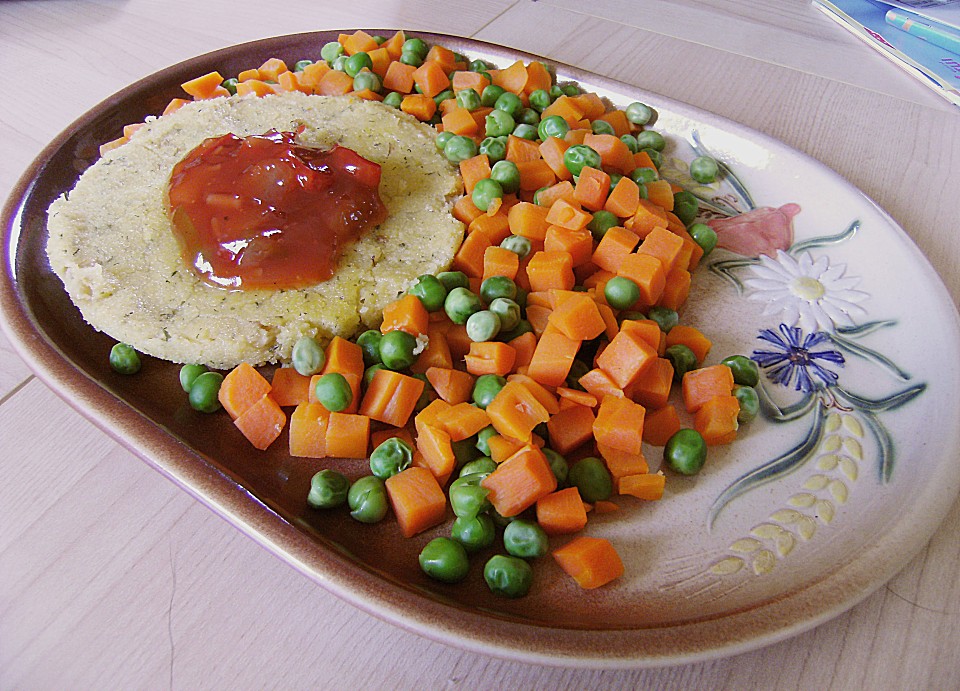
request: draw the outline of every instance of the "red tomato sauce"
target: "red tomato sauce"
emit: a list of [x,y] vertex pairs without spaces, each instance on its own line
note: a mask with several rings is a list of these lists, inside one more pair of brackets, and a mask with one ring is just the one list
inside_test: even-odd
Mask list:
[[272,131],[266,134],[243,137],[230,134],[205,140],[174,167],[169,184],[169,212],[185,261],[204,281],[228,289],[276,289],[299,288],[326,281],[334,275],[340,254],[369,228],[382,223],[388,213],[378,193],[381,167],[344,146],[322,151],[295,143],[296,133]]

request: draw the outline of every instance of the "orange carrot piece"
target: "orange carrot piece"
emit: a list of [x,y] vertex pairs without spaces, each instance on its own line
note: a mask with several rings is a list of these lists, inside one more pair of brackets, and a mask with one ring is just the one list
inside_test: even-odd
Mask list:
[[576,404],[554,414],[547,423],[551,447],[559,453],[565,454],[575,450],[593,438],[593,426],[595,419],[592,409],[586,406]]
[[400,108],[403,112],[411,115],[421,121],[426,121],[431,119],[437,110],[437,105],[432,97],[417,93],[411,93],[403,97]]
[[698,329],[691,326],[678,324],[669,331],[666,336],[666,345],[669,347],[675,345],[684,345],[690,348],[696,356],[698,363],[703,362],[712,346],[712,342]]
[[583,167],[575,186],[574,198],[584,207],[592,211],[597,211],[603,209],[610,191],[611,181],[610,176],[604,171],[590,167]]
[[405,64],[397,60],[390,63],[384,76],[383,81],[383,85],[384,89],[397,92],[404,95],[413,92],[415,83],[413,75],[417,68],[415,66]]
[[286,416],[280,407],[268,394],[264,394],[261,398],[252,405],[246,408],[234,421],[235,425],[254,447],[260,450],[265,450],[278,438],[286,423]]
[[575,230],[558,226],[550,225],[544,239],[544,250],[550,252],[566,252],[570,254],[572,266],[576,269],[587,264],[591,261],[594,248],[593,237],[590,231],[585,228]]
[[[353,91],[353,79],[344,73],[338,70],[330,70],[321,77],[314,90],[316,94],[323,95],[344,95]],[[238,94],[241,88],[238,85]]]
[[[658,258],[663,265],[665,274],[671,272],[678,263],[678,259],[683,249],[683,238],[664,228],[656,227],[645,237],[637,249],[638,253],[647,254]],[[681,268],[686,269],[686,265]]]
[[508,215],[508,227],[511,233],[533,240],[544,240],[549,224],[546,220],[549,209],[527,202],[520,202],[510,208]]
[[573,175],[564,163],[564,156],[566,151],[570,145],[562,139],[555,137],[549,137],[539,145],[540,153],[543,159],[551,169],[556,177],[562,181],[572,179]]
[[489,491],[488,498],[494,508],[501,516],[508,517],[515,516],[535,504],[538,500],[554,491],[557,486],[557,480],[543,452],[535,446],[526,445],[500,464],[492,473],[482,480],[481,485]]
[[399,60],[402,54],[402,47],[406,39],[406,35],[402,30],[398,30],[390,39],[383,43],[381,47],[385,48],[393,60]]
[[460,70],[455,72],[451,81],[451,86],[455,93],[468,89],[473,89],[479,94],[491,83],[482,73],[465,70]]
[[636,379],[658,356],[656,348],[652,347],[639,332],[629,329],[622,329],[596,359],[597,366],[609,375],[619,388],[623,389]]
[[600,154],[602,165],[624,175],[628,175],[635,167],[633,155],[627,146],[618,136],[609,134],[594,134],[589,132],[585,135],[583,143],[592,148]]
[[658,409],[654,410],[648,409],[645,416],[643,439],[646,443],[656,446],[665,446],[670,437],[681,429],[681,422],[675,406],[670,403]]
[[206,74],[183,83],[181,87],[184,91],[195,99],[200,100],[210,98],[223,81],[223,78],[219,72],[213,71]]
[[[353,400],[346,410],[341,412],[353,413],[358,409],[360,398],[360,387],[365,369],[362,350],[357,344],[337,336],[328,345],[326,351],[326,361],[320,375],[335,372],[344,376],[350,385],[353,392]],[[311,381],[310,393],[313,397],[316,381]]]
[[371,35],[359,29],[347,37],[342,44],[345,52],[349,55],[353,55],[359,52],[368,52],[377,49],[379,46]]
[[583,106],[571,97],[563,95],[553,101],[541,114],[541,119],[554,115],[560,116],[572,126],[579,122],[584,116],[584,111]]
[[603,101],[596,93],[590,92],[585,92],[576,96],[572,97],[582,111],[585,118],[592,120],[600,118],[606,112],[606,106]]
[[519,95],[523,92],[528,80],[528,74],[527,69],[522,60],[517,60],[507,68],[499,70],[492,76],[493,83],[512,93]]
[[422,94],[431,99],[450,86],[450,82],[447,73],[439,62],[435,61],[424,61],[415,71],[413,75],[415,84],[420,87]]
[[367,52],[372,64],[370,70],[381,78],[385,77],[387,69],[393,61],[389,53],[384,47],[381,46],[373,50]]
[[327,454],[332,457],[363,459],[367,457],[370,425],[370,419],[366,416],[357,414],[337,412],[331,412],[327,426],[325,441]]
[[692,279],[690,272],[684,269],[677,267],[666,275],[664,289],[657,304],[675,310],[679,310],[686,301],[689,295]]
[[306,66],[300,73],[298,79],[300,86],[309,89],[309,93],[316,93],[317,88],[322,77],[331,69],[325,61],[319,61]]
[[555,327],[570,339],[580,341],[594,339],[604,333],[606,326],[595,301],[591,296],[585,293],[575,293],[573,297],[565,300],[554,309],[548,319],[548,323]]
[[440,367],[430,367],[425,372],[427,378],[439,397],[443,400],[453,405],[470,401],[475,380],[471,374],[456,369]]
[[541,158],[539,146],[535,141],[529,140],[510,134],[507,139],[506,160],[516,163],[535,161]]
[[573,264],[572,257],[566,252],[553,252],[541,251],[533,254],[527,266],[526,272],[532,291],[544,291],[554,288],[566,290],[571,290],[575,284],[575,276],[573,272]]
[[443,522],[446,516],[446,496],[434,475],[426,468],[411,466],[387,479],[385,483],[388,497],[403,536],[409,538]]
[[539,61],[532,61],[526,66],[527,77],[527,81],[523,89],[524,93],[528,95],[534,91],[539,89],[548,90],[551,88],[553,79],[551,74],[543,63]]
[[667,405],[672,386],[674,370],[671,361],[661,357],[656,357],[650,365],[643,369],[639,375],[634,379],[626,393],[631,399],[647,408],[659,409]]
[[513,370],[517,352],[507,343],[491,341],[471,343],[469,351],[464,358],[467,371],[474,376],[479,376],[485,374],[493,374],[504,376]]
[[[591,214],[584,212],[566,200],[559,199],[551,205],[548,213],[546,219],[549,224],[556,225],[575,230],[578,230],[586,227],[592,219]],[[575,189],[573,194],[577,195]]]
[[[491,167],[489,161],[489,157],[485,154],[479,154],[475,156],[460,162],[459,167],[466,191],[468,195],[472,192],[474,187],[479,180],[490,177]],[[445,123],[444,130],[447,131],[448,129]]]
[[738,428],[739,400],[733,395],[720,395],[709,399],[695,412],[694,423],[694,429],[700,433],[708,446],[727,444],[735,440]]
[[407,443],[411,448],[415,448],[416,445],[410,430],[406,428],[386,428],[371,432],[370,437],[370,448],[375,449],[386,440],[393,438],[397,438]]
[[597,245],[592,256],[592,262],[597,266],[609,272],[616,273],[627,256],[631,254],[641,240],[635,233],[620,226],[615,226],[608,229]]
[[456,135],[472,136],[478,132],[478,125],[471,114],[470,110],[460,107],[452,107],[442,117],[443,130],[448,131]]
[[311,458],[322,458],[327,455],[325,441],[326,429],[330,413],[326,408],[319,403],[302,403],[297,406],[290,416],[289,429],[289,452],[291,456]]
[[608,122],[614,128],[614,134],[618,137],[631,133],[632,125],[628,120],[624,111],[619,109],[607,112],[597,117],[596,119]]
[[[495,244],[486,232],[469,232],[455,255],[452,265],[453,270],[461,271],[469,277],[481,278],[483,274],[483,263],[486,250]],[[489,218],[484,214],[476,219],[470,226],[484,218]]]
[[620,179],[616,185],[611,191],[607,198],[603,208],[620,218],[632,217],[635,213],[639,205],[640,194],[639,187],[631,178],[625,176]]
[[287,66],[283,60],[275,57],[267,59],[257,70],[260,79],[267,81],[276,81],[279,75],[284,72],[288,71]]
[[633,454],[642,454],[642,434],[645,411],[643,407],[628,399],[614,396],[605,396],[601,401],[594,424],[594,436],[599,444]]
[[433,324],[427,330],[428,338],[427,347],[418,356],[410,368],[411,372],[418,374],[426,373],[431,367],[444,368],[453,368],[453,356],[448,342],[447,335]]
[[619,485],[619,480],[628,475],[647,473],[649,469],[648,463],[643,453],[633,453],[610,447],[604,444],[598,444],[597,450],[603,459],[614,481],[615,485]]
[[525,445],[523,442],[497,434],[488,438],[488,446],[490,450],[490,456],[496,463],[500,464],[514,454]]
[[405,426],[416,407],[424,388],[424,382],[420,379],[384,368],[376,371],[365,391],[359,407],[360,414],[395,427]]
[[520,175],[519,189],[522,191],[532,192],[544,187],[550,186],[556,182],[557,178],[552,168],[544,159],[528,160],[523,160],[515,162]]
[[415,337],[426,334],[429,326],[429,314],[420,299],[414,295],[408,294],[384,306],[383,319],[380,329],[383,334],[396,330],[403,331]]
[[525,386],[530,392],[544,408],[550,416],[559,412],[559,404],[556,395],[526,374],[520,373],[515,373],[507,377],[507,382],[517,382]]
[[647,189],[649,201],[667,211],[672,211],[674,207],[674,202],[673,191],[668,181],[664,180],[655,180],[645,184]]
[[464,195],[455,203],[452,212],[453,216],[462,223],[468,225],[474,220],[485,213],[475,206],[470,195]]
[[510,235],[508,210],[502,212],[498,209],[492,213],[488,211],[472,221],[468,227],[468,235],[479,235],[487,240],[494,245],[499,245],[504,239]]
[[563,571],[569,575],[584,589],[596,589],[622,576],[624,572],[623,563],[612,544],[607,539],[584,536],[580,536],[560,548],[553,551],[553,556]]
[[548,326],[542,334],[528,368],[528,375],[536,381],[545,386],[555,387],[564,384],[569,373],[576,355],[580,347],[581,342],[570,338],[558,329],[552,328]]
[[561,199],[569,203],[575,201],[574,196],[575,189],[570,180],[563,180],[544,190],[540,191],[539,196],[539,204],[548,209],[557,201]]
[[689,371],[685,373],[682,382],[682,391],[684,403],[688,412],[695,413],[709,400],[717,396],[728,396],[732,394],[734,383],[732,371],[727,365],[718,364]]
[[591,393],[577,389],[561,386],[556,389],[557,394],[560,399],[561,410],[564,404],[564,400],[568,401],[575,405],[585,406],[592,409],[599,405],[599,399]]
[[439,44],[433,44],[424,59],[425,62],[434,62],[443,68],[445,75],[459,68],[462,69],[463,65],[458,65],[455,53],[451,50]]
[[665,485],[665,475],[661,472],[653,474],[640,474],[627,476],[621,479],[618,485],[618,493],[622,495],[630,495],[644,500],[653,501],[660,500],[663,496]]
[[531,391],[521,383],[514,381],[506,384],[487,406],[486,411],[492,424],[500,435],[524,442],[530,442],[533,430],[537,425],[549,421],[550,414]]
[[301,374],[291,367],[280,367],[275,370],[271,382],[270,396],[282,407],[293,406],[309,402],[309,391],[310,377]]
[[624,392],[609,375],[599,367],[589,371],[579,378],[578,382],[585,390],[599,400],[601,400],[606,396],[624,396]]
[[520,257],[514,252],[501,246],[490,246],[485,250],[483,260],[483,271],[482,278],[485,280],[493,276],[505,276],[511,279],[515,279],[519,269]]
[[569,487],[551,493],[539,499],[536,503],[536,512],[537,522],[547,535],[561,535],[574,533],[583,529],[587,523],[587,515],[577,487]]
[[623,258],[616,275],[632,280],[640,289],[641,296],[640,301],[643,305],[650,306],[656,304],[662,295],[666,282],[666,274],[660,260],[650,255],[633,253]]
[[452,442],[463,441],[486,427],[490,426],[490,419],[487,411],[467,402],[463,402],[452,406],[441,414],[439,421],[443,428],[449,435]]
[[594,512],[599,515],[615,512],[619,510],[619,506],[613,502],[605,500],[601,500],[593,503]]
[[221,404],[234,421],[249,408],[256,404],[265,395],[270,392],[270,382],[263,377],[254,367],[247,363],[240,363],[224,377],[219,390],[218,397]]

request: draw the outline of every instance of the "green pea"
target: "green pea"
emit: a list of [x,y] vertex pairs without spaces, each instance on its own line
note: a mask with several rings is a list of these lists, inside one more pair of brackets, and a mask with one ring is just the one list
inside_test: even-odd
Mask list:
[[439,107],[443,101],[455,99],[455,95],[454,90],[448,89],[442,91],[436,95],[433,99],[437,105]]
[[653,110],[648,106],[640,102],[632,102],[625,110],[626,119],[633,124],[640,125],[644,125],[649,122],[653,115]]
[[393,330],[382,335],[380,342],[380,355],[382,363],[386,368],[393,370],[407,369],[416,359],[414,352],[417,346],[416,338],[412,335],[401,330]]
[[639,167],[630,172],[630,178],[639,185],[654,181],[658,179],[659,175],[656,169],[645,167]]
[[569,465],[566,459],[560,454],[554,450],[547,447],[542,450],[546,457],[552,471],[557,480],[559,486],[564,486],[567,480],[569,473]]
[[372,474],[384,481],[411,466],[414,451],[409,444],[400,438],[392,437],[378,445],[371,454],[369,463]]
[[237,86],[240,81],[236,78],[229,78],[224,80],[221,84],[228,92],[231,95],[236,95],[237,91]]
[[454,521],[451,528],[451,537],[462,545],[468,553],[477,552],[492,545],[496,537],[496,528],[491,517],[486,514],[480,514],[472,517],[458,516]]
[[466,274],[460,271],[447,271],[437,274],[437,278],[448,292],[458,287],[465,288],[469,288],[469,279]]
[[363,69],[372,70],[373,66],[372,60],[366,52],[360,51],[348,57],[344,65],[344,72],[351,77],[356,77]]
[[343,55],[344,51],[343,47],[338,41],[332,41],[323,45],[320,51],[321,57],[329,63],[331,63],[339,56]]
[[458,287],[449,291],[444,304],[444,310],[449,318],[456,324],[461,325],[466,324],[469,317],[483,308],[480,297],[473,293],[468,288]]
[[625,321],[631,321],[643,320],[647,318],[646,314],[638,310],[625,310],[618,313],[617,318],[618,324],[621,324]]
[[437,134],[435,138],[435,145],[439,151],[443,152],[448,141],[454,136],[452,132],[445,131]]
[[630,279],[619,276],[611,278],[605,285],[604,294],[607,302],[612,308],[620,310],[629,308],[635,304],[639,300],[641,295],[640,290],[636,283]]
[[675,310],[661,306],[653,306],[648,311],[647,317],[657,323],[661,331],[667,333],[679,323],[679,315]]
[[495,594],[511,598],[523,597],[529,592],[533,579],[532,569],[526,561],[517,557],[505,555],[495,555],[486,562],[484,569],[484,579],[491,591]]
[[553,99],[551,97],[549,91],[542,89],[537,89],[530,93],[528,99],[531,107],[540,113],[551,104]]
[[499,321],[499,326],[498,333],[513,330],[518,326],[521,320],[521,308],[515,301],[508,298],[498,298],[491,301],[488,308],[490,312],[497,316]]
[[494,199],[503,199],[504,191],[500,183],[496,180],[492,178],[483,178],[476,182],[472,191],[471,198],[475,206],[482,211],[487,211]]
[[601,159],[600,154],[590,147],[582,144],[578,144],[569,147],[564,154],[563,158],[565,167],[575,176],[579,176],[584,167],[588,167],[600,169],[601,165]]
[[720,363],[729,367],[733,374],[734,383],[740,385],[751,387],[757,386],[759,382],[759,368],[756,362],[746,356],[740,355],[733,355],[723,359]]
[[363,377],[363,387],[369,387],[373,380],[376,374],[376,372],[382,369],[386,369],[382,363],[376,363],[366,368]]
[[659,133],[653,130],[644,130],[636,135],[638,146],[642,149],[649,148],[661,152],[665,149],[666,142],[663,136]]
[[510,330],[502,330],[499,335],[499,339],[504,342],[508,342],[526,333],[534,331],[529,321],[522,318],[515,328]]
[[363,332],[357,339],[356,343],[362,350],[365,367],[369,367],[381,363],[380,352],[380,343],[382,336],[379,330],[375,329],[371,329]]
[[498,315],[489,310],[481,310],[471,315],[466,322],[466,332],[471,341],[476,342],[483,342],[493,340],[499,332],[501,327],[501,323]]
[[517,124],[512,133],[516,137],[532,141],[537,139],[538,135],[537,129],[534,125],[522,123],[521,124]]
[[719,172],[719,166],[716,160],[709,156],[699,156],[690,163],[690,173],[694,180],[703,184],[709,184],[714,182]]
[[383,86],[379,76],[372,72],[364,70],[360,72],[354,77],[353,88],[356,91],[369,90],[375,92],[379,92]]
[[209,370],[204,365],[196,364],[188,364],[181,367],[179,374],[179,381],[184,392],[189,393],[193,383],[199,375]]
[[369,475],[360,478],[352,484],[348,492],[347,501],[350,511],[350,515],[355,519],[363,523],[377,523],[385,517],[388,511],[389,503],[384,481],[373,475]]
[[484,512],[491,507],[488,497],[489,490],[481,486],[481,481],[488,475],[484,473],[474,473],[459,477],[451,483],[448,491],[450,506],[456,516],[465,516],[472,517]]
[[557,115],[550,115],[540,121],[538,128],[538,135],[540,139],[546,141],[549,137],[564,138],[570,128],[565,119]]
[[580,90],[577,84],[573,83],[569,83],[561,85],[561,89],[564,95],[569,96],[576,96],[580,94]]
[[514,118],[518,117],[524,105],[518,95],[505,91],[496,100],[494,104],[494,108],[508,113]]
[[607,500],[613,492],[613,478],[602,459],[595,457],[586,457],[572,464],[569,470],[567,481],[568,485],[577,487],[583,501],[592,502]]
[[611,212],[602,209],[595,212],[587,227],[591,232],[595,240],[600,241],[609,229],[619,225],[619,218]]
[[426,376],[426,373],[413,373],[411,376],[422,381],[424,386],[422,391],[415,406],[415,412],[420,412],[434,400],[437,398],[436,392]]
[[545,556],[549,550],[549,539],[545,531],[535,522],[523,519],[518,519],[509,523],[504,529],[503,535],[504,549],[512,556],[527,559],[539,558]]
[[520,184],[520,173],[518,167],[513,161],[501,160],[492,165],[489,178],[500,184],[503,193],[508,194],[518,192]]
[[631,134],[624,134],[619,137],[621,141],[625,144],[632,153],[637,153],[639,149],[638,143],[636,137]]
[[456,94],[456,100],[459,107],[472,111],[481,106],[480,96],[477,91],[471,88],[461,90],[461,91]]
[[379,35],[375,35],[371,37],[377,45],[383,45],[386,41],[387,39],[383,36]]
[[422,56],[415,52],[411,51],[402,51],[399,60],[401,63],[416,67],[422,66],[424,60]]
[[696,430],[683,428],[670,437],[664,449],[664,460],[668,467],[681,474],[691,476],[697,474],[703,466],[707,455],[707,446],[702,436]]
[[405,40],[401,47],[401,51],[408,51],[420,56],[421,58],[425,58],[429,51],[428,45],[421,38],[411,38],[406,40]]
[[586,364],[583,360],[577,358],[571,363],[571,368],[565,381],[567,387],[576,389],[581,391],[585,390],[579,382],[580,377],[581,378],[591,370],[590,366]]
[[[530,107],[526,107],[521,110],[519,114],[515,119],[519,124],[524,124],[534,126],[534,127],[538,125],[540,121],[540,115],[538,111]],[[533,139],[537,139],[535,135]]]
[[[490,457],[490,450],[488,441],[491,437],[499,435],[497,431],[492,425],[486,427],[478,432],[475,446],[482,456],[479,460],[482,461],[484,457]],[[492,472],[493,468],[485,469],[482,467],[473,472]],[[467,474],[462,469],[461,474]]]
[[693,239],[702,249],[705,257],[716,247],[719,238],[713,228],[706,224],[702,223],[694,223],[689,226],[687,230]]
[[455,459],[455,468],[460,468],[480,457],[480,452],[476,447],[477,437],[475,434],[468,438],[451,442],[451,446]]
[[517,292],[517,287],[515,282],[507,276],[492,276],[481,282],[480,296],[483,301],[488,304],[498,297],[510,299],[515,299]]
[[[641,146],[641,151],[646,152],[651,161],[658,170],[662,167],[662,154],[655,149],[651,148],[642,148]],[[638,141],[638,147],[639,145],[639,139]]]
[[417,297],[428,312],[436,312],[442,309],[447,295],[447,290],[436,276],[429,274],[425,274],[418,277],[408,292]]
[[506,155],[506,138],[488,136],[482,140],[478,149],[479,153],[487,155],[490,162],[495,163],[504,159]]
[[477,145],[473,139],[462,135],[455,135],[446,142],[444,149],[444,155],[450,161],[456,163],[471,158],[477,154]]
[[472,393],[472,402],[484,410],[507,383],[505,378],[499,375],[491,374],[483,374],[476,379]]
[[595,134],[605,134],[614,135],[615,131],[613,127],[610,123],[603,120],[598,119],[591,122],[591,131]]
[[495,109],[485,117],[485,136],[492,137],[505,136],[511,134],[516,127],[516,123],[511,114],[503,110]]
[[699,202],[694,194],[688,191],[682,190],[674,194],[674,212],[684,225],[690,225],[695,219],[699,211]]
[[209,371],[199,375],[192,384],[188,395],[189,402],[192,408],[200,412],[211,413],[218,411],[221,407],[218,397],[220,387],[224,376],[218,372]]
[[384,98],[382,102],[385,105],[395,108],[399,109],[402,103],[403,97],[400,93],[396,92],[389,92]]
[[311,479],[311,486],[307,498],[307,502],[311,507],[320,509],[333,508],[343,505],[346,501],[351,482],[342,474],[332,469],[324,469],[315,474]]
[[314,393],[317,400],[328,410],[332,412],[340,412],[347,408],[353,400],[353,393],[350,384],[342,374],[334,372],[330,372],[319,377],[315,384]]
[[735,385],[733,389],[733,395],[737,398],[740,407],[737,418],[738,423],[743,424],[747,424],[757,417],[760,407],[759,395],[753,387],[742,385]]
[[331,68],[337,71],[345,72],[346,67],[347,55],[340,55],[334,59],[331,63]]
[[699,363],[695,354],[688,346],[680,344],[668,346],[663,356],[670,361],[674,370],[674,381],[678,382],[682,381],[684,374],[697,368]]
[[[496,469],[497,465],[489,456],[485,455],[479,457],[464,464],[459,472],[459,477],[480,473],[487,475],[491,473]],[[484,438],[488,438],[496,434],[496,429],[491,426],[484,430],[493,430],[493,434],[487,433]],[[479,440],[475,445],[481,453],[486,453],[480,448]]]
[[109,365],[116,373],[128,375],[134,374],[140,370],[141,366],[141,361],[138,353],[132,346],[122,343],[116,343],[111,349],[109,355]]
[[292,350],[291,358],[294,369],[300,374],[306,376],[311,376],[319,372],[324,366],[326,359],[325,352],[314,338],[308,336],[304,336],[297,340]]
[[491,84],[485,87],[481,93],[481,105],[487,107],[494,107],[498,98],[506,92],[501,86]]
[[463,580],[469,572],[469,558],[466,550],[460,542],[451,538],[443,537],[437,537],[426,544],[419,556],[419,564],[424,573],[434,579],[446,583],[456,583]]
[[486,72],[489,68],[486,62],[481,59],[475,59],[470,61],[468,65],[468,70],[474,72]]
[[530,253],[532,247],[530,240],[522,236],[516,235],[508,235],[501,243],[501,247],[517,254],[521,260]]
[[553,84],[549,90],[549,93],[552,99],[556,99],[565,94],[559,84]]

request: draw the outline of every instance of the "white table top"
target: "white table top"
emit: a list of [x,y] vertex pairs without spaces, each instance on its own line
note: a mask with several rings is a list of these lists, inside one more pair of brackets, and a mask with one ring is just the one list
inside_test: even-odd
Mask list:
[[[374,688],[532,688],[960,688],[960,539],[960,505],[956,505],[932,540],[898,576],[853,609],[805,634],[740,656],[666,669],[607,671],[542,667],[475,654],[432,641],[370,616],[326,591],[255,544],[82,418],[37,379],[0,334],[0,451],[4,476],[0,488],[0,688],[195,688],[199,687]],[[39,149],[80,114],[133,80],[188,57],[247,40],[314,29],[392,27],[449,33],[492,41],[612,77],[725,116],[773,136],[822,161],[858,186],[901,224],[942,276],[956,303],[960,301],[960,193],[960,112],[846,33],[804,0],[782,2],[622,0],[523,0],[315,3],[292,0],[279,7],[239,0],[199,2],[21,0],[0,3],[0,70],[7,86],[0,102],[0,194],[5,196]]]

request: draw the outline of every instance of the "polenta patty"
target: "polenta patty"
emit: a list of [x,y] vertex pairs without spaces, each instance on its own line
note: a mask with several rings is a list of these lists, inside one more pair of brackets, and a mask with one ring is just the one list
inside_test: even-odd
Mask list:
[[[89,325],[147,354],[180,363],[201,363],[216,368],[230,368],[242,362],[258,364],[288,360],[295,341],[306,334],[325,341],[336,335],[346,337],[379,324],[383,307],[407,289],[417,275],[440,272],[449,266],[463,236],[463,225],[449,213],[463,186],[455,168],[436,149],[433,129],[385,105],[351,97],[326,97],[291,93],[260,98],[234,97],[194,102],[141,128],[126,144],[109,152],[82,175],[74,189],[54,202],[49,209],[47,252],[51,265]],[[306,288],[282,290],[228,290],[207,284],[186,266],[167,214],[166,191],[172,167],[205,139],[229,133],[242,136],[301,129],[300,143],[316,147],[345,146],[383,167],[379,193],[389,212],[386,220],[345,251],[331,280]]]

